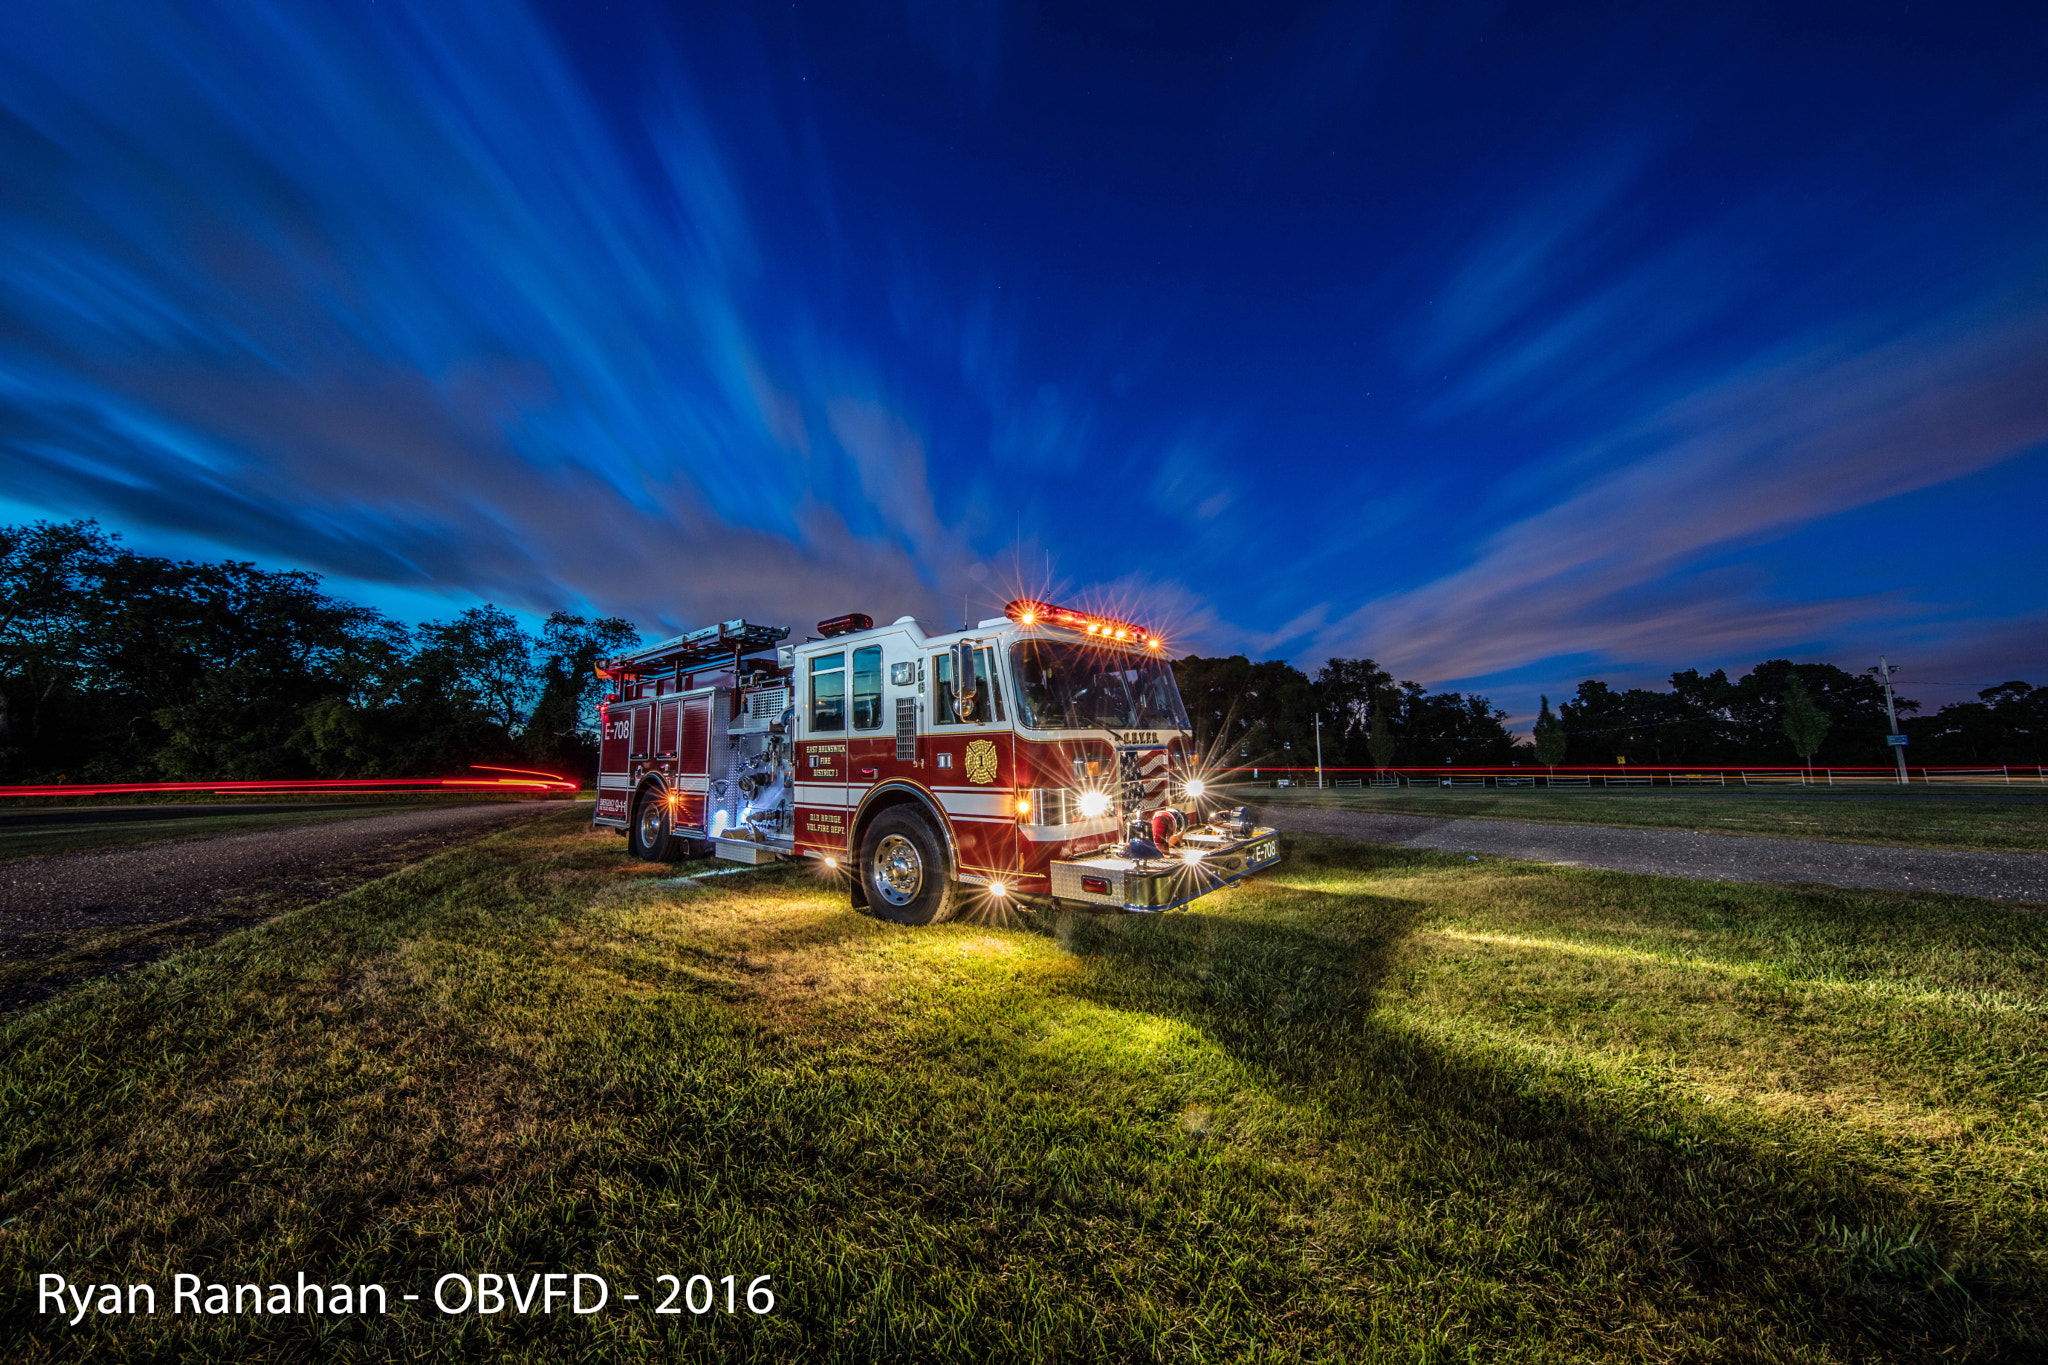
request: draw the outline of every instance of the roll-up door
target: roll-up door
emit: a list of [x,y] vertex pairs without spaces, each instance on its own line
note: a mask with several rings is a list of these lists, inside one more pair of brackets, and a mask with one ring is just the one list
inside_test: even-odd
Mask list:
[[682,703],[681,739],[678,754],[678,774],[708,776],[709,768],[708,742],[710,735],[710,709],[713,697],[695,697]]

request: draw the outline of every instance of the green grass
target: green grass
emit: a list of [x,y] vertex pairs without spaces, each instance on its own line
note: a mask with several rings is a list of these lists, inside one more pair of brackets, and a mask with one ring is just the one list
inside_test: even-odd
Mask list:
[[1303,806],[1418,815],[1696,831],[1884,845],[1988,851],[2048,851],[2048,795],[2021,788],[2008,798],[1997,792],[1952,799],[1900,793],[1806,791],[1763,794],[1654,789],[1581,791],[1536,789],[1462,790],[1284,789],[1233,786],[1218,792],[1229,800],[1269,806]]
[[20,1312],[0,1333],[7,1358],[181,1359],[808,1360],[1815,1360],[2032,1357],[2048,1285],[2048,920],[1960,898],[1689,882],[1301,839],[1273,872],[1178,916],[1030,918],[904,930],[860,918],[802,868],[775,868],[671,887],[569,813],[455,851],[316,907],[64,997],[0,1025],[0,1278],[24,1291],[39,1271],[163,1285],[180,1269],[231,1282],[370,1280],[423,1295],[444,1271],[593,1271],[646,1295],[659,1274],[774,1275],[774,1313],[654,1318],[643,1302],[588,1317],[446,1317],[413,1304],[378,1320],[159,1317],[64,1326]]

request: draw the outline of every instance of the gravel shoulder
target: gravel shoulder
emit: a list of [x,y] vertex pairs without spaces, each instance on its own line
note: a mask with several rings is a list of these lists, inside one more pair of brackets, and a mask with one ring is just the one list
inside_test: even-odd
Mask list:
[[336,894],[484,833],[564,809],[561,803],[484,804],[409,810],[216,836],[23,859],[0,865],[0,1012],[33,1003],[78,980],[146,963],[167,953]]
[[1675,831],[1421,816],[1280,806],[1260,807],[1260,821],[1286,832],[1318,833],[1412,847],[1528,859],[1564,865],[1708,880],[1815,883],[1958,894],[2048,907],[2048,855],[1937,850]]

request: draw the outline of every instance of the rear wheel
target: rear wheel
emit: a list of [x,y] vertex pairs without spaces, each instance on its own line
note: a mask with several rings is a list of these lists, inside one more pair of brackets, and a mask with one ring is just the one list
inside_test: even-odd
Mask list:
[[912,807],[898,807],[882,812],[869,826],[862,841],[858,873],[869,914],[902,925],[928,925],[950,919],[959,905],[959,890],[952,879],[940,838],[928,819]]
[[667,802],[659,791],[650,791],[641,797],[631,822],[629,834],[629,850],[632,856],[643,861],[673,862],[680,856],[679,841],[670,838],[670,820]]

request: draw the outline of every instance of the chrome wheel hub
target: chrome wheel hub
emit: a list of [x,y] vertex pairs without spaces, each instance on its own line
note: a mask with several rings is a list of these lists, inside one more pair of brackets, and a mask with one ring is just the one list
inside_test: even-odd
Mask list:
[[881,841],[874,855],[870,879],[874,891],[891,905],[902,906],[914,899],[921,887],[923,870],[921,857],[914,843],[900,834],[890,834]]
[[641,846],[651,848],[662,835],[665,813],[660,802],[648,799],[643,805],[639,822],[639,835]]

